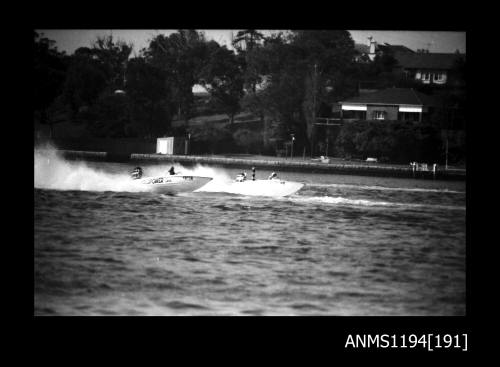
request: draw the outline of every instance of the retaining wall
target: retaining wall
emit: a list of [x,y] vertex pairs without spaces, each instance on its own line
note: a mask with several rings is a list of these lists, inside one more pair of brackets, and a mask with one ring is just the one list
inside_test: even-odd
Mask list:
[[121,154],[106,152],[72,151],[66,150],[60,150],[64,157],[71,159],[100,160],[104,161],[127,162],[151,162],[180,163],[189,165],[202,164],[231,167],[247,167],[266,168],[278,171],[290,171],[344,174],[374,176],[399,177],[432,179],[455,180],[465,180],[466,176],[466,170],[446,170],[438,168],[434,174],[432,171],[413,171],[411,167],[400,167],[387,165],[367,164],[356,164],[350,163],[346,164],[310,162],[305,161],[263,160],[217,157],[174,155],[152,154],[141,154],[137,153],[129,154]]

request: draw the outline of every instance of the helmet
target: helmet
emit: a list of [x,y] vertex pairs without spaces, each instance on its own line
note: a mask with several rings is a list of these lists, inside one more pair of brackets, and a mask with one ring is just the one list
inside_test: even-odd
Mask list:
[[142,174],[143,172],[141,167],[136,167],[131,173],[132,178],[137,179],[142,177]]

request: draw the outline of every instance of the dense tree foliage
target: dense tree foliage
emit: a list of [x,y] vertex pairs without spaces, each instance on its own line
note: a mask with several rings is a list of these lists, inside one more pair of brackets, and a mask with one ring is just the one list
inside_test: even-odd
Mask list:
[[145,61],[164,71],[169,85],[169,90],[171,97],[176,104],[178,117],[182,117],[186,122],[191,116],[194,99],[192,91],[193,86],[198,83],[198,77],[201,69],[204,65],[208,56],[209,50],[219,45],[215,42],[207,42],[203,34],[192,30],[181,30],[168,36],[162,35],[158,35],[151,40],[149,46],[142,51]]
[[134,58],[129,61],[126,77],[127,79],[126,91],[131,103],[131,114],[136,122],[134,131],[141,131],[143,136],[152,137],[166,133],[170,125],[171,117],[169,96],[170,90],[167,84],[167,76],[164,70],[154,65],[148,63],[142,58]]
[[[465,130],[465,60],[459,61],[450,73],[448,86],[441,87],[425,86],[404,78],[398,70],[396,59],[390,54],[379,55],[372,61],[359,59],[349,32],[338,30],[299,30],[266,34],[253,29],[237,31],[232,41],[233,50],[205,38],[203,33],[193,30],[179,30],[168,35],[160,34],[153,37],[145,48],[131,58],[133,46],[110,36],[100,37],[88,47],[81,47],[70,56],[58,51],[53,41],[35,33],[34,44],[35,74],[35,116],[40,122],[51,124],[58,120],[56,113],[67,111],[67,118],[84,124],[91,135],[115,137],[153,137],[174,133],[171,120],[183,120],[184,124],[177,123],[176,133],[192,132],[193,152],[203,153],[203,149],[213,152],[237,150],[274,152],[290,142],[292,133],[295,138],[294,152],[307,150],[312,155],[325,151],[326,136],[330,136],[331,149],[344,156],[372,155],[399,161],[414,160],[440,156],[445,139],[455,148],[457,158],[461,153],[461,144],[465,147],[464,138],[457,131]],[[429,123],[418,126],[388,122],[361,122],[343,126],[336,140],[331,133],[314,125],[318,117],[330,117],[335,102],[358,94],[361,84],[372,81],[379,88],[396,86],[414,88],[437,97],[440,101],[431,116]],[[230,123],[228,128],[207,125],[195,129],[186,122],[201,113],[226,114]],[[257,133],[236,126],[238,112],[250,113],[262,123],[263,132]],[[192,88],[197,84],[204,85],[210,97],[195,101]]]
[[68,70],[63,93],[66,101],[69,105],[73,114],[76,115],[83,106],[87,108],[95,103],[100,95],[106,87],[106,75],[100,62],[94,58],[93,51],[89,48],[78,48],[71,57],[70,65]]
[[262,83],[262,77],[260,67],[261,61],[259,57],[260,55],[259,51],[265,39],[264,35],[259,31],[252,29],[239,31],[233,39],[232,42],[233,46],[237,51],[239,57],[243,59],[243,77],[245,90],[250,93],[255,94],[256,92],[257,84]]
[[64,52],[58,52],[55,42],[35,32],[34,36],[34,111],[38,116],[38,120],[43,124],[48,124],[52,125],[55,121],[50,115],[49,110],[51,106],[55,103],[57,97],[61,94],[66,77],[66,73],[68,62],[67,57]]
[[383,161],[388,160],[401,163],[407,163],[411,161],[426,162],[437,162],[442,160],[442,154],[439,134],[439,130],[434,126],[427,124],[415,124],[407,122],[393,121],[359,121],[343,125],[336,142],[337,153],[346,157],[364,159],[371,157],[377,157]]
[[228,115],[232,124],[235,114],[240,111],[240,101],[244,94],[243,89],[242,60],[236,57],[233,51],[229,50],[225,46],[214,49],[209,55],[206,64],[200,72],[200,81],[210,93],[215,103],[221,107]]
[[239,129],[233,134],[233,138],[236,144],[244,150],[243,152],[249,154],[250,152],[255,153],[260,153],[259,151],[262,145],[262,134],[248,129]]

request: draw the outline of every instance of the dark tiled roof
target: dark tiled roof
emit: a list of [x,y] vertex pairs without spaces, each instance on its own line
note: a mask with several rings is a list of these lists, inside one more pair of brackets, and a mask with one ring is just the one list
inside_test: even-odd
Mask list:
[[356,42],[354,46],[355,50],[356,50],[361,53],[369,53],[370,47],[367,45],[357,43]]
[[465,56],[451,53],[416,53],[412,54],[406,53],[397,53],[395,56],[400,66],[406,69],[443,69],[447,70],[452,69],[457,59]]
[[402,45],[392,45],[385,43],[385,45],[378,45],[377,47],[380,51],[387,52],[391,52],[395,54],[398,53],[405,53],[414,54],[415,52],[407,47]]
[[376,104],[397,105],[434,105],[435,103],[434,98],[409,88],[390,88],[371,93],[368,93],[358,97],[351,98],[341,102],[342,103]]

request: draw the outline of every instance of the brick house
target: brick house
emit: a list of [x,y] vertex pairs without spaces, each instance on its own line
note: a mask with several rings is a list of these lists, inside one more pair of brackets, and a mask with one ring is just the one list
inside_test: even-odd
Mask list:
[[424,84],[429,84],[442,85],[447,84],[449,80],[450,72],[455,66],[459,59],[465,59],[465,55],[456,53],[396,53],[394,56],[398,62],[399,66],[406,78],[417,80]]
[[465,60],[465,54],[455,53],[440,53],[416,52],[403,45],[379,44],[370,37],[370,41],[369,45],[355,45],[358,55],[356,60],[360,61],[368,59],[373,61],[376,56],[389,55],[395,58],[398,63],[396,69],[403,73],[406,78],[418,81],[424,84],[436,85],[436,86],[449,84],[450,75],[458,60]]
[[339,108],[342,121],[347,122],[357,120],[393,120],[419,122],[425,121],[436,105],[436,101],[431,97],[415,90],[411,88],[390,88],[347,99],[337,103]]

